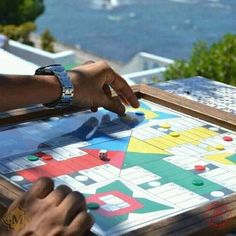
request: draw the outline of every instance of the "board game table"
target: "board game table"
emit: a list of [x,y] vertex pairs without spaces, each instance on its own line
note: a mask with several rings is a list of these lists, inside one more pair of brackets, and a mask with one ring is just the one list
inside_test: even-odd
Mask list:
[[[164,91],[144,85],[137,85],[132,88],[140,100],[140,108],[136,110],[127,106],[126,117],[120,117],[113,113],[100,109],[95,113],[73,107],[65,109],[49,109],[39,106],[15,110],[0,115],[0,215],[4,214],[7,206],[41,176],[49,176],[54,180],[55,186],[66,184],[74,190],[80,191],[85,195],[87,203],[97,203],[100,208],[89,210],[96,222],[91,231],[98,235],[223,235],[236,227],[236,116],[234,115]],[[101,151],[107,155],[105,159],[101,159],[99,154]]]

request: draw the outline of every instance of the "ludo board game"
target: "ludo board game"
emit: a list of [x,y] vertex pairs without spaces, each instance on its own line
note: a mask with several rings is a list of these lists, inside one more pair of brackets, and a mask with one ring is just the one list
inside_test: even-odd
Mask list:
[[[236,188],[236,133],[230,130],[182,113],[145,99],[140,99],[140,109],[133,109],[127,106],[126,115],[122,117],[100,108],[96,113],[85,111],[16,124],[9,126],[2,126],[0,134],[0,173],[3,178],[24,190],[28,189],[39,177],[48,176],[54,180],[56,186],[63,184],[68,186],[74,190],[82,192],[85,196],[88,204],[94,204],[98,207],[89,210],[95,220],[92,230],[96,235],[121,235],[157,225],[160,234],[166,234],[162,230],[161,223],[200,207],[234,195]],[[182,225],[188,226],[195,223],[190,218],[183,221]],[[176,232],[178,226],[173,226],[173,231]],[[101,152],[106,155],[101,157]]]

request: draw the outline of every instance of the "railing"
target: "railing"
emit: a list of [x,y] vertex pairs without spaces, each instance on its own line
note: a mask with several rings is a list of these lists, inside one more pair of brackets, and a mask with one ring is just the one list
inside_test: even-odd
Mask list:
[[143,83],[148,84],[150,85],[160,81],[163,81],[164,79],[163,73],[166,69],[166,67],[174,62],[173,60],[155,55],[148,53],[144,52],[140,52],[122,69],[121,73],[122,73],[124,78],[128,81],[129,84],[138,84]]
[[166,67],[160,67],[158,68],[147,70],[125,74],[123,76],[130,85],[138,84],[142,84],[142,83],[150,85],[160,81],[162,81],[164,80],[163,73],[166,69]]
[[175,62],[173,60],[168,58],[162,57],[152,54],[144,52],[142,52],[138,55],[141,57],[139,58],[143,60],[143,65],[148,69],[156,67],[165,67],[171,64]]
[[124,67],[121,72],[122,74],[126,74],[135,72],[140,71],[153,69],[163,67],[169,66],[167,65],[174,63],[174,61],[170,59],[162,57],[152,54],[144,52],[140,52]]

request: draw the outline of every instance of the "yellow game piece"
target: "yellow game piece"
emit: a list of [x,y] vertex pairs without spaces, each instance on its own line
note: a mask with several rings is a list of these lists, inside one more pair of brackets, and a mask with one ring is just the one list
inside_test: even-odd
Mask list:
[[223,145],[217,145],[216,144],[215,149],[220,150],[224,150],[225,149]]
[[169,134],[173,137],[179,137],[181,135],[177,132],[172,132]]
[[170,124],[166,123],[163,123],[160,127],[165,129],[169,129],[171,127]]

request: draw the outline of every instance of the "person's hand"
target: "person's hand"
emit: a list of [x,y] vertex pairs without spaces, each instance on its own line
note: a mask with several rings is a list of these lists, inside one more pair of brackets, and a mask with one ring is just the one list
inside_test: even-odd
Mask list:
[[[125,108],[122,102],[126,105],[130,105],[135,108],[139,108],[139,103],[137,98],[125,80],[119,75],[104,61],[98,62],[90,62],[75,68],[69,72],[72,81],[74,86],[74,90],[73,105],[75,105],[86,108],[90,108],[94,111],[96,111],[98,107],[102,107],[118,114],[121,115],[125,112]],[[118,99],[111,97],[111,87],[118,94],[119,98]]]
[[28,235],[33,236],[77,236],[86,234],[91,227],[92,227],[93,221],[91,217],[87,212],[85,200],[82,194],[78,192],[73,192],[68,186],[60,186],[53,190],[53,181],[48,178],[40,178],[31,188],[28,192],[24,193],[22,197],[14,202],[9,208],[2,220],[7,219],[6,222],[11,222],[10,219],[22,219],[13,226],[14,230],[4,235],[20,236],[24,236]]

